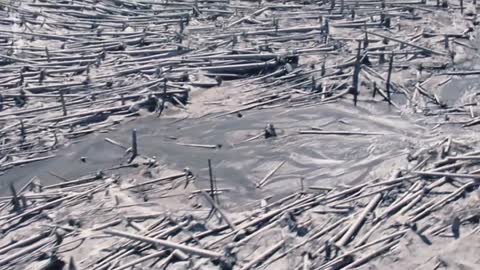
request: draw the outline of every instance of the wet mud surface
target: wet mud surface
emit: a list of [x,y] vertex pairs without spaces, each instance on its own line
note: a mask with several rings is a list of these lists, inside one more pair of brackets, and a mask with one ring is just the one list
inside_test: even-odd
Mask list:
[[[274,108],[244,112],[241,117],[235,115],[216,118],[212,115],[197,119],[163,118],[148,116],[125,124],[110,132],[86,136],[66,147],[58,150],[55,158],[14,168],[3,175],[2,185],[14,181],[18,186],[37,175],[46,185],[61,181],[58,177],[54,177],[51,173],[69,180],[74,179],[89,173],[94,174],[99,170],[109,168],[125,162],[125,150],[107,142],[104,138],[110,138],[126,146],[130,146],[132,129],[137,129],[140,154],[154,158],[168,167],[179,169],[189,168],[198,176],[197,185],[207,188],[209,184],[207,160],[211,158],[218,187],[232,188],[231,196],[237,200],[261,198],[264,194],[277,194],[292,192],[284,186],[300,190],[302,177],[305,186],[321,186],[330,187],[342,184],[353,184],[387,175],[394,167],[398,167],[412,146],[417,146],[423,140],[433,137],[426,132],[426,128],[414,123],[412,116],[401,116],[386,106],[382,112],[374,105],[353,107],[348,99],[338,103],[302,108]],[[379,133],[374,135],[335,135],[299,134],[299,130],[307,130],[316,128],[326,131],[349,131]],[[254,184],[259,181],[274,167],[282,161],[286,162],[260,192]],[[265,139],[263,135],[251,141],[247,140],[261,133],[268,122],[274,124],[278,137]],[[218,145],[216,149],[179,145],[179,143],[207,145]],[[373,170],[383,164],[384,171]],[[82,156],[86,158],[85,162],[81,161]]]

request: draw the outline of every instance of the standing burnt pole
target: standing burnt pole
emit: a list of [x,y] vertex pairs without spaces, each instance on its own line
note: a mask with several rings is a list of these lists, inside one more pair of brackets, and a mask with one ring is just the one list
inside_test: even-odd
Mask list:
[[212,167],[210,158],[209,160],[208,158],[209,177],[210,179],[210,195],[213,201],[217,201],[218,204],[218,200],[215,200],[216,186],[215,180],[214,179]]
[[356,106],[359,92],[358,90],[359,78],[360,69],[361,55],[361,47],[362,41],[359,40],[358,42],[358,46],[356,60],[353,75],[352,88],[350,89],[354,99],[353,98],[355,107]]
[[391,75],[393,67],[394,55],[392,51],[390,58],[389,66],[388,71],[386,86],[386,89],[387,99],[389,103],[390,105],[391,103],[390,91],[391,85]]

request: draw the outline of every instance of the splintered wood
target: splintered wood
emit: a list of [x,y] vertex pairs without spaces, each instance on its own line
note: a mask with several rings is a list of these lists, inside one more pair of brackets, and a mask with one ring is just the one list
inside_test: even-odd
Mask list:
[[[451,105],[443,99],[438,90],[462,76],[479,76],[480,71],[471,68],[477,50],[473,41],[477,24],[477,1],[456,0],[440,1],[329,0],[321,1],[299,0],[273,1],[221,0],[13,0],[0,2],[0,171],[57,157],[54,152],[74,138],[101,131],[110,131],[127,119],[148,115],[163,117],[168,115],[215,119],[241,116],[245,111],[278,107],[292,108],[346,101],[353,106],[381,106],[438,120],[432,131],[443,125],[455,125],[466,130],[480,123],[477,92]],[[301,188],[286,186],[283,191],[232,209],[229,198],[232,187],[217,187],[212,174],[210,190],[195,188],[196,172],[164,170],[155,159],[144,156],[139,147],[141,138],[133,129],[130,148],[106,137],[107,142],[122,149],[129,158],[117,166],[78,178],[44,186],[35,177],[22,188],[11,186],[0,199],[0,269],[93,269],[97,270],[148,269],[351,269],[381,262],[380,258],[406,258],[404,251],[420,241],[426,244],[449,237],[459,240],[479,234],[480,206],[480,146],[461,144],[452,136],[410,153],[407,167],[391,168],[391,178],[371,180],[361,175],[353,185],[304,186],[303,178],[290,175],[292,182],[301,180]],[[395,144],[395,134],[363,130],[303,129],[292,132],[299,136],[375,139],[388,136]],[[264,192],[291,163],[280,157],[250,186],[252,192]],[[223,100],[209,100],[202,104],[215,110],[201,113],[192,109],[196,96],[208,88],[219,89],[224,87],[232,97],[226,107]],[[193,150],[220,151],[223,145],[182,141],[174,146]],[[240,143],[259,141],[265,133],[255,134]],[[429,268],[420,263],[418,269],[439,269],[441,262]],[[155,169],[162,171],[161,175],[148,174]]]
[[[476,24],[476,3],[471,1],[443,1],[441,7],[433,1],[313,1],[254,2],[238,0],[180,1],[86,1],[28,0],[24,1],[3,1],[0,5],[0,59],[2,66],[0,77],[0,132],[2,136],[0,170],[48,158],[48,153],[72,138],[113,128],[126,117],[134,117],[146,112],[155,112],[160,116],[166,110],[188,110],[191,94],[204,88],[217,87],[225,83],[236,91],[242,91],[241,86],[248,86],[248,92],[235,108],[214,117],[220,117],[269,105],[300,106],[353,98],[355,104],[372,98],[376,103],[385,101],[400,110],[402,104],[410,104],[417,111],[461,117],[458,121],[468,126],[480,123],[473,113],[471,119],[457,113],[473,111],[472,104],[445,109],[446,105],[434,91],[446,75],[476,75],[478,70],[464,70],[462,65],[476,48],[468,44]],[[428,97],[431,103],[424,105],[423,97]],[[190,146],[203,147],[200,143]]]
[[[473,201],[479,185],[479,176],[473,173],[480,168],[477,149],[466,150],[447,139],[428,150],[416,154],[409,168],[394,171],[388,180],[376,179],[356,186],[316,189],[311,192],[300,190],[271,202],[233,212],[214,201],[206,191],[195,191],[189,183],[196,177],[190,173],[177,173],[151,180],[145,179],[132,182],[126,177],[102,174],[39,189],[33,180],[18,192],[12,188],[12,195],[0,198],[3,205],[0,220],[3,237],[0,241],[0,269],[60,269],[68,263],[78,269],[126,269],[135,266],[141,269],[164,266],[176,267],[182,265],[190,269],[272,269],[352,269],[370,262],[379,256],[388,256],[404,243],[415,241],[415,233],[431,241],[444,236],[449,226],[460,226],[456,234],[475,233],[480,215],[480,199],[476,199],[476,210],[469,202]],[[157,192],[178,194],[171,198],[154,198]],[[445,205],[455,205],[455,211],[440,215]],[[152,168],[152,163],[144,163],[143,167]],[[291,267],[284,267],[286,260]],[[217,195],[223,200],[229,197]],[[447,143],[449,151],[444,152]],[[441,156],[443,163],[437,162]]]

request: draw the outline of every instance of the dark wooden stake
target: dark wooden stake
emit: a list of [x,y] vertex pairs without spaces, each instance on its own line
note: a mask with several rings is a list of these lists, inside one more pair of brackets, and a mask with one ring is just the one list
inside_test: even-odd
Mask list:
[[209,173],[210,183],[210,195],[213,201],[215,201],[215,186],[214,181],[213,172],[211,164],[211,160],[209,158],[208,160]]
[[329,42],[328,41],[329,31],[329,21],[327,18],[325,21],[325,27],[324,25],[325,29],[324,42],[325,43]]
[[386,91],[387,97],[389,104],[391,104],[390,93],[390,85],[392,69],[393,69],[394,54],[392,52],[390,59],[388,72],[386,86]]
[[138,154],[137,137],[137,133],[136,129],[133,129],[132,132],[132,147],[131,152],[132,150],[132,156],[130,160],[130,162],[132,162]]
[[22,140],[25,140],[26,136],[26,131],[24,125],[23,120],[20,120],[20,133]]
[[237,43],[237,40],[235,35],[233,35],[232,38],[232,44],[231,48],[233,51]]
[[162,100],[160,106],[158,110],[158,115],[159,117],[162,113],[163,112],[166,100],[167,92],[167,83],[168,81],[165,77],[164,81],[163,90]]
[[15,212],[20,213],[21,211],[21,206],[14,186],[13,183],[10,183],[10,188],[12,195],[12,200],[13,208]]
[[327,241],[329,240],[325,241],[325,262],[326,262],[330,261],[331,257],[331,246],[329,241]]
[[365,33],[364,42],[364,46],[365,50],[367,48],[369,44],[368,35],[366,21],[364,27],[365,29]]
[[354,69],[353,77],[352,88],[354,99],[354,104],[356,107],[358,95],[358,88],[359,78],[360,68],[361,48],[361,43],[362,43],[359,39],[358,44],[358,45],[356,61]]
[[185,29],[184,25],[184,21],[182,20],[180,20],[179,25],[179,32],[181,35],[184,31],[184,27]]
[[45,53],[47,58],[47,62],[50,62],[50,57],[48,47],[45,47]]
[[66,108],[64,96],[63,91],[60,91],[60,99],[62,107],[63,115],[63,116],[67,116],[67,108]]

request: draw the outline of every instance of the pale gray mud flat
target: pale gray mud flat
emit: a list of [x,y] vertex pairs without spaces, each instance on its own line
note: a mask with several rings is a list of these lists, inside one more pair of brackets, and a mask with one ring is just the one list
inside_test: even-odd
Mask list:
[[480,270],[480,139],[479,58],[477,2],[464,0],[351,1],[139,0],[28,0],[0,2],[0,270],[132,270],[136,269],[213,270],[466,269]]
[[[217,118],[213,116],[194,119],[145,117],[128,122],[112,131],[87,136],[56,152],[55,158],[8,170],[2,177],[2,186],[14,180],[19,187],[36,175],[46,184],[53,184],[61,181],[54,174],[70,180],[114,166],[126,161],[125,150],[106,141],[108,137],[128,147],[131,143],[131,131],[137,129],[139,153],[152,157],[167,167],[181,170],[187,166],[199,177],[197,184],[204,188],[208,188],[208,159],[212,159],[214,172],[219,187],[232,188],[227,197],[234,203],[242,203],[242,199],[259,199],[268,194],[284,195],[292,190],[284,190],[284,186],[301,189],[301,178],[305,187],[312,186],[333,187],[340,184],[350,185],[388,176],[394,168],[405,166],[405,158],[412,149],[419,148],[427,142],[440,137],[430,134],[429,129],[414,122],[415,115],[403,116],[387,107],[380,111],[376,105],[352,107],[349,100],[304,108],[276,108],[245,112],[239,117],[235,115]],[[255,186],[273,167],[282,162],[286,162],[263,189],[259,190]],[[310,130],[316,128],[326,131],[348,131],[354,134],[300,134],[300,130]],[[262,131],[268,122],[274,124],[278,137],[265,139]],[[179,143],[206,145],[217,145],[216,149],[181,145]],[[87,160],[81,161],[82,156]]]

